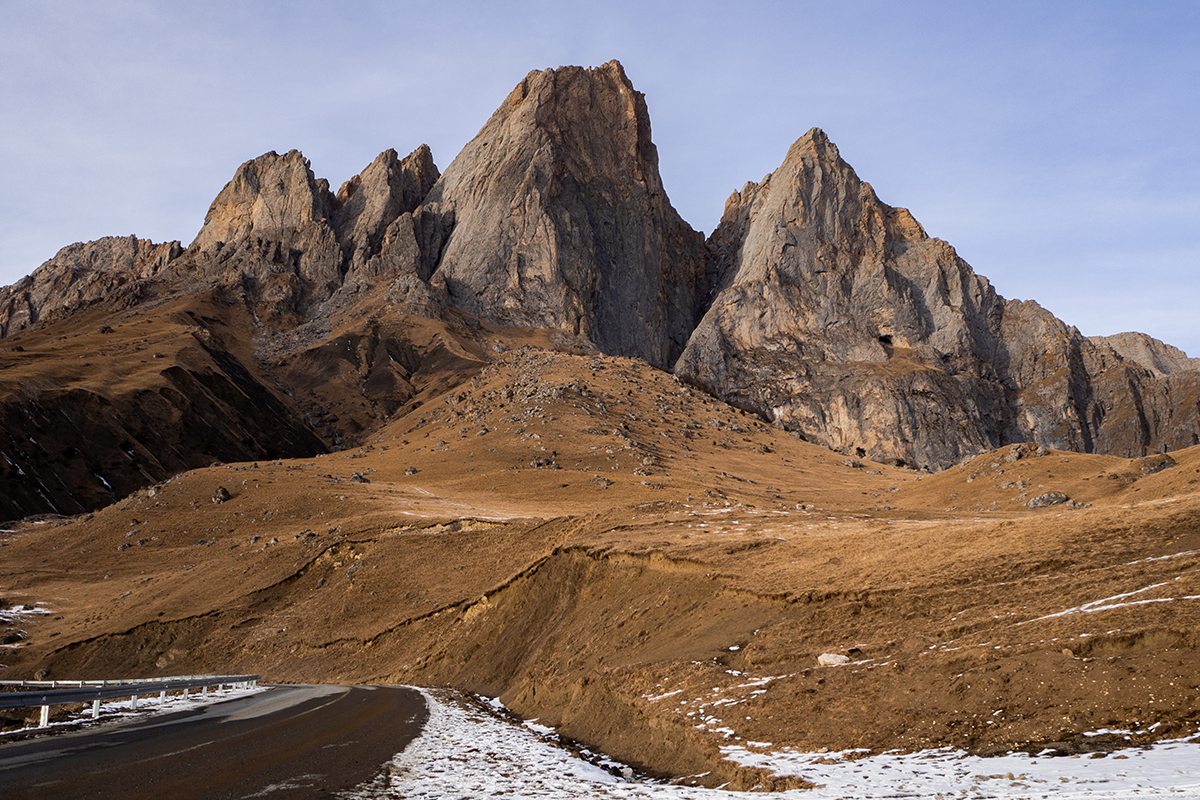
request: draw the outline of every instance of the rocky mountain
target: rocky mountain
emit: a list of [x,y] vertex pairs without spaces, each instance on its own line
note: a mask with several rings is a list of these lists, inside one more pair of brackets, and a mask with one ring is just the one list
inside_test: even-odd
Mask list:
[[476,137],[461,152],[427,197],[425,207],[449,220],[445,242],[432,278],[455,306],[482,319],[504,324],[556,329],[584,338],[606,353],[639,357],[663,369],[672,366],[698,319],[706,292],[703,238],[679,218],[663,190],[645,102],[615,60],[597,69],[564,68],[531,73],[517,86]]
[[0,287],[0,339],[35,325],[45,325],[64,317],[72,312],[104,300],[132,304],[143,298],[142,287],[183,251],[178,242],[156,244],[131,236],[127,237],[108,237],[92,242],[74,244],[64,248],[30,275],[7,287]]
[[885,205],[856,174],[821,130],[812,129],[791,147],[782,165],[759,184],[749,183],[727,201],[722,222],[707,242],[718,280],[718,293],[674,369],[679,376],[830,448],[939,470],[992,447],[1029,441],[1051,448],[1132,456],[1195,444],[1200,426],[1200,371],[1181,352],[1137,334],[1088,339],[1033,302],[1006,301],[945,242],[928,236],[907,210]]
[[1200,371],[1200,358],[1190,358],[1180,349],[1141,333],[1133,332],[1126,332],[1106,337],[1089,337],[1090,341],[1098,347],[1108,347],[1115,351],[1125,360],[1136,364],[1150,371],[1156,378],[1187,371]]
[[217,196],[192,244],[156,244],[129,237],[72,245],[0,295],[0,413],[4,420],[1,516],[88,509],[180,470],[222,460],[292,456],[358,444],[388,420],[473,377],[488,360],[500,334],[560,349],[638,358],[814,442],[858,456],[938,470],[1001,444],[1031,442],[1054,448],[1137,456],[1196,443],[1200,428],[1200,370],[1182,352],[1140,334],[1088,339],[1033,302],[1006,301],[945,242],[929,237],[909,212],[882,203],[818,129],[796,141],[779,170],[730,197],[721,224],[707,242],[674,212],[661,182],[646,103],[615,61],[593,69],[570,67],[529,73],[442,175],[424,144],[404,158],[389,149],[334,193],[299,152],[268,153],[243,164]]

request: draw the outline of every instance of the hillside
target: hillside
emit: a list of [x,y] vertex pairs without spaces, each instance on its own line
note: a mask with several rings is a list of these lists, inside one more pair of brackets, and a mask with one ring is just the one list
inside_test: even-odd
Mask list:
[[[445,684],[500,697],[514,710],[653,772],[682,775],[702,772],[753,783],[762,777],[720,760],[720,743],[771,742],[774,749],[912,749],[951,744],[979,751],[1052,747],[1068,752],[1125,742],[1123,736],[1080,737],[1096,729],[1145,731],[1136,741],[1183,735],[1197,728],[1197,614],[1200,610],[1200,447],[1151,462],[1060,452],[1002,449],[935,476],[851,459],[797,439],[635,360],[552,352],[511,337],[493,342],[505,350],[473,379],[399,417],[358,448],[311,458],[217,465],[179,475],[88,516],[21,523],[4,535],[0,585],[9,604],[37,604],[38,613],[13,616],[29,637],[5,649],[6,677],[185,673],[210,670],[260,671],[270,680]],[[1062,491],[1072,503],[1030,510],[1019,497]],[[847,666],[818,668],[821,653],[847,654]]]

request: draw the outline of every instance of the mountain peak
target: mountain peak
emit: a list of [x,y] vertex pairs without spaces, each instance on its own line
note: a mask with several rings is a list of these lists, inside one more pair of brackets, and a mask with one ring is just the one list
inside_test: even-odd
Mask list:
[[641,357],[661,367],[669,366],[681,350],[695,322],[704,276],[702,238],[677,216],[663,190],[644,97],[633,88],[619,62],[611,61],[598,68],[565,67],[529,73],[446,170],[426,201],[455,219],[433,277],[460,309],[496,323],[557,329],[588,340],[608,353]]

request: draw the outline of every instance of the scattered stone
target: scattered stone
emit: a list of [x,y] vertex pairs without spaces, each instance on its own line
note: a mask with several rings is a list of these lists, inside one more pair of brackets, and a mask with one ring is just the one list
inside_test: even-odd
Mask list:
[[1139,470],[1142,475],[1148,475],[1155,474],[1169,468],[1176,466],[1177,462],[1169,455],[1164,453],[1139,459],[1133,463],[1133,466]]
[[1069,500],[1068,496],[1060,492],[1054,491],[1050,491],[1036,496],[1028,501],[1025,505],[1029,508],[1034,509],[1067,503]]
[[415,475],[420,471],[416,468],[411,466],[405,470],[404,475]]
[[225,502],[231,499],[231,496],[228,490],[222,486],[218,486],[212,496],[212,502],[220,504]]
[[361,473],[355,472],[350,475],[349,479],[351,482],[362,483],[370,483],[370,480]]
[[818,666],[834,666],[846,664],[850,662],[850,658],[846,655],[826,653],[818,656]]

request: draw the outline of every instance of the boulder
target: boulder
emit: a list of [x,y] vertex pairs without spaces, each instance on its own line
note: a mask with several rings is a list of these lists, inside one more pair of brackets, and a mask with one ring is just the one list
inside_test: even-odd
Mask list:
[[850,662],[850,658],[846,655],[826,653],[818,656],[818,666],[836,666],[846,664]]
[[1155,474],[1169,468],[1176,466],[1177,462],[1169,455],[1165,453],[1146,457],[1134,462],[1133,466],[1139,470],[1142,475],[1148,475]]
[[1069,503],[1070,499],[1066,494],[1055,491],[1052,491],[1043,493],[1032,498],[1025,505],[1031,509],[1042,508],[1062,504]]

